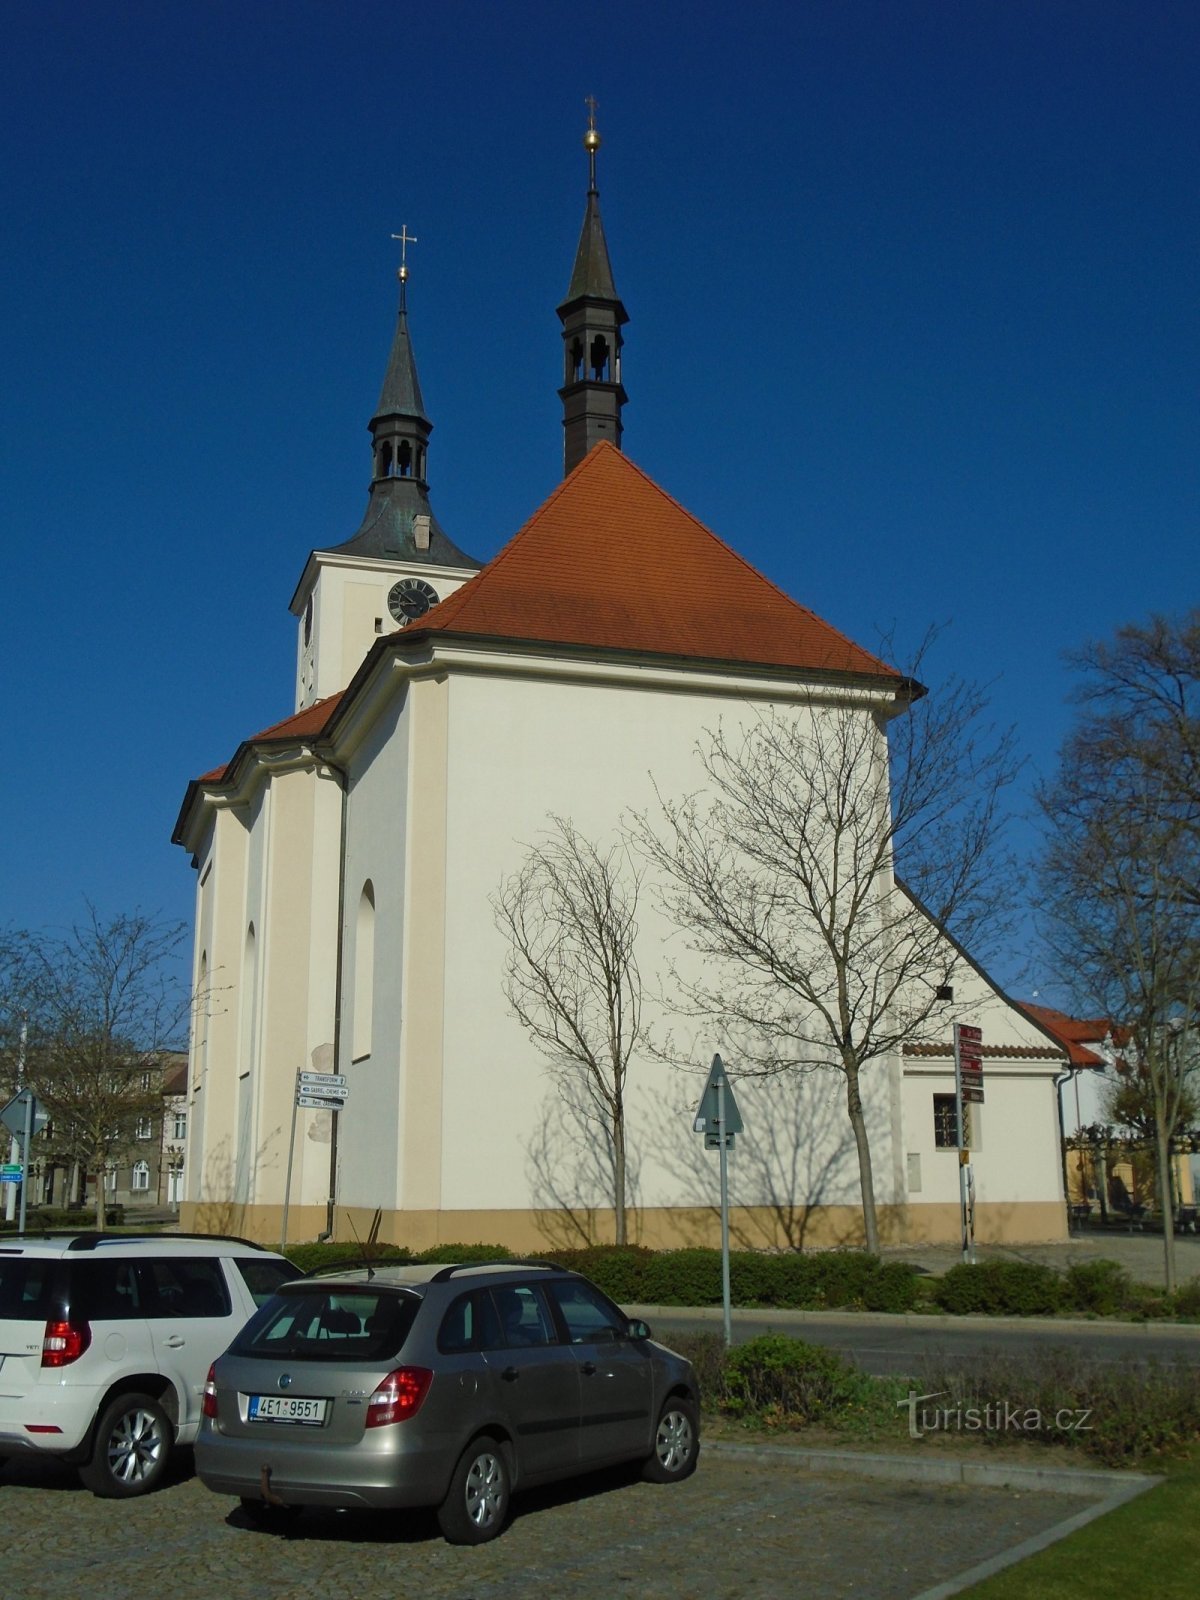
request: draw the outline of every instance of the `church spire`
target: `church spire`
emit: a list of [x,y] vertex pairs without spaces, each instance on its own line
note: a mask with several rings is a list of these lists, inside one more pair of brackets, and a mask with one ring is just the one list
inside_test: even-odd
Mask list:
[[433,425],[425,411],[408,325],[407,294],[407,246],[418,241],[403,227],[400,234],[391,236],[401,244],[401,263],[397,272],[400,288],[397,321],[378,404],[368,426],[372,440],[372,474],[367,508],[356,534],[334,549],[340,553],[369,558],[458,566],[476,567],[480,564],[464,554],[448,539],[432,512],[428,498],[427,456]]
[[563,328],[565,358],[563,387],[559,391],[564,411],[564,471],[569,474],[595,444],[605,439],[620,447],[622,432],[621,409],[627,398],[621,380],[621,327],[629,320],[616,291],[600,213],[595,159],[602,140],[595,126],[595,98],[588,97],[589,125],[582,141],[589,157],[589,183],[584,219],[567,296],[557,309]]
[[398,319],[378,406],[369,426],[373,441],[374,480],[396,477],[411,477],[422,483],[426,482],[426,457],[432,425],[425,413],[408,327],[406,292],[409,272],[406,259],[407,244],[417,242],[404,225],[400,235],[392,235],[402,245],[402,259],[397,274],[400,286]]

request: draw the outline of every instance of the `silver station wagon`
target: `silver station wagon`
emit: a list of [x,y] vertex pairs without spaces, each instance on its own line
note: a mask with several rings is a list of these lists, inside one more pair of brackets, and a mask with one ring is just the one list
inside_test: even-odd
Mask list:
[[376,1262],[325,1270],[281,1287],[244,1328],[209,1373],[195,1454],[198,1476],[214,1492],[239,1496],[244,1511],[263,1524],[296,1507],[436,1508],[441,1533],[452,1543],[480,1544],[502,1531],[513,1491],[617,1463],[640,1461],[644,1478],[668,1484],[694,1472],[699,1450],[698,1391],[691,1363],[652,1340],[647,1324],[629,1318],[586,1278],[554,1266],[513,1262],[395,1267]]

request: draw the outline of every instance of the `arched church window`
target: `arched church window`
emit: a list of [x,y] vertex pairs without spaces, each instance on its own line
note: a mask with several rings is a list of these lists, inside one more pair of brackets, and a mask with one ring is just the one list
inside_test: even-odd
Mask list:
[[375,899],[373,886],[369,878],[364,884],[359,900],[354,945],[354,996],[351,1053],[353,1061],[370,1056],[372,1047],[373,999],[375,951]]
[[304,617],[303,638],[305,647],[310,644],[312,635],[313,615],[313,600],[311,596],[307,600]]
[[609,348],[607,340],[601,335],[597,335],[592,341],[589,358],[592,381],[608,382],[609,356]]
[[401,443],[397,452],[397,475],[403,477],[410,477],[412,468],[412,452],[410,442],[404,439]]

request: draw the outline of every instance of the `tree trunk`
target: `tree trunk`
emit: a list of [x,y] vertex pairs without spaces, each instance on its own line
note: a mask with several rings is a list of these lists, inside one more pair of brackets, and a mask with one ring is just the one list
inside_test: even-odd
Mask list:
[[102,1162],[96,1172],[95,1217],[95,1227],[97,1232],[103,1233],[105,1229],[105,1168]]
[[1168,1294],[1174,1293],[1176,1285],[1176,1272],[1174,1238],[1174,1212],[1170,1164],[1170,1142],[1163,1132],[1162,1121],[1158,1119],[1156,1134],[1156,1142],[1158,1162],[1159,1200],[1163,1224],[1165,1287]]
[[623,1107],[618,1107],[614,1120],[613,1132],[614,1146],[614,1189],[615,1241],[618,1246],[624,1246],[627,1242],[626,1205],[626,1157]]
[[851,1058],[845,1060],[843,1069],[846,1075],[848,1115],[854,1135],[858,1158],[865,1240],[865,1248],[872,1253],[879,1253],[879,1239],[873,1183],[873,1175],[869,1143],[859,1088],[859,1071],[857,1062]]

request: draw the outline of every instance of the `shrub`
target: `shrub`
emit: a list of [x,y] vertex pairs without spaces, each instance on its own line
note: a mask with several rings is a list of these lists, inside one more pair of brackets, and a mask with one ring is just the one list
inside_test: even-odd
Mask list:
[[587,1276],[618,1304],[645,1303],[651,1298],[644,1289],[646,1264],[654,1258],[654,1252],[642,1246],[592,1246],[584,1248],[543,1252],[540,1257]]
[[1102,1316],[1113,1316],[1126,1309],[1131,1297],[1132,1284],[1129,1273],[1114,1260],[1102,1259],[1074,1263],[1067,1269],[1065,1281],[1065,1302],[1068,1307]]
[[701,1306],[720,1303],[722,1296],[720,1251],[697,1248],[654,1253],[647,1263],[643,1283],[643,1292],[648,1303],[666,1305]]
[[881,1265],[864,1281],[862,1303],[867,1310],[895,1313],[909,1312],[921,1297],[921,1284],[917,1268],[910,1263],[890,1262]]
[[765,1335],[728,1351],[723,1368],[723,1389],[717,1400],[722,1411],[745,1418],[750,1416],[767,1423],[802,1424],[832,1419],[839,1412],[863,1400],[872,1383],[836,1352],[781,1335]]
[[503,1260],[511,1257],[512,1253],[506,1246],[482,1243],[473,1244],[451,1243],[432,1246],[417,1254],[414,1259],[423,1263],[443,1263]]
[[407,1248],[391,1245],[365,1245],[359,1241],[302,1243],[288,1246],[286,1253],[288,1259],[305,1273],[342,1262],[365,1259],[407,1262],[414,1258]]
[[1061,1307],[1063,1296],[1063,1279],[1050,1268],[1034,1263],[1006,1260],[991,1260],[980,1263],[960,1263],[948,1269],[935,1288],[935,1300],[943,1309],[954,1314],[978,1313],[1021,1316],[1050,1315]]
[[1200,1278],[1195,1278],[1177,1288],[1174,1309],[1179,1317],[1189,1320],[1200,1320]]
[[862,1304],[867,1285],[880,1269],[879,1257],[864,1251],[837,1251],[821,1252],[812,1258],[822,1295],[822,1303],[829,1308],[848,1307]]

